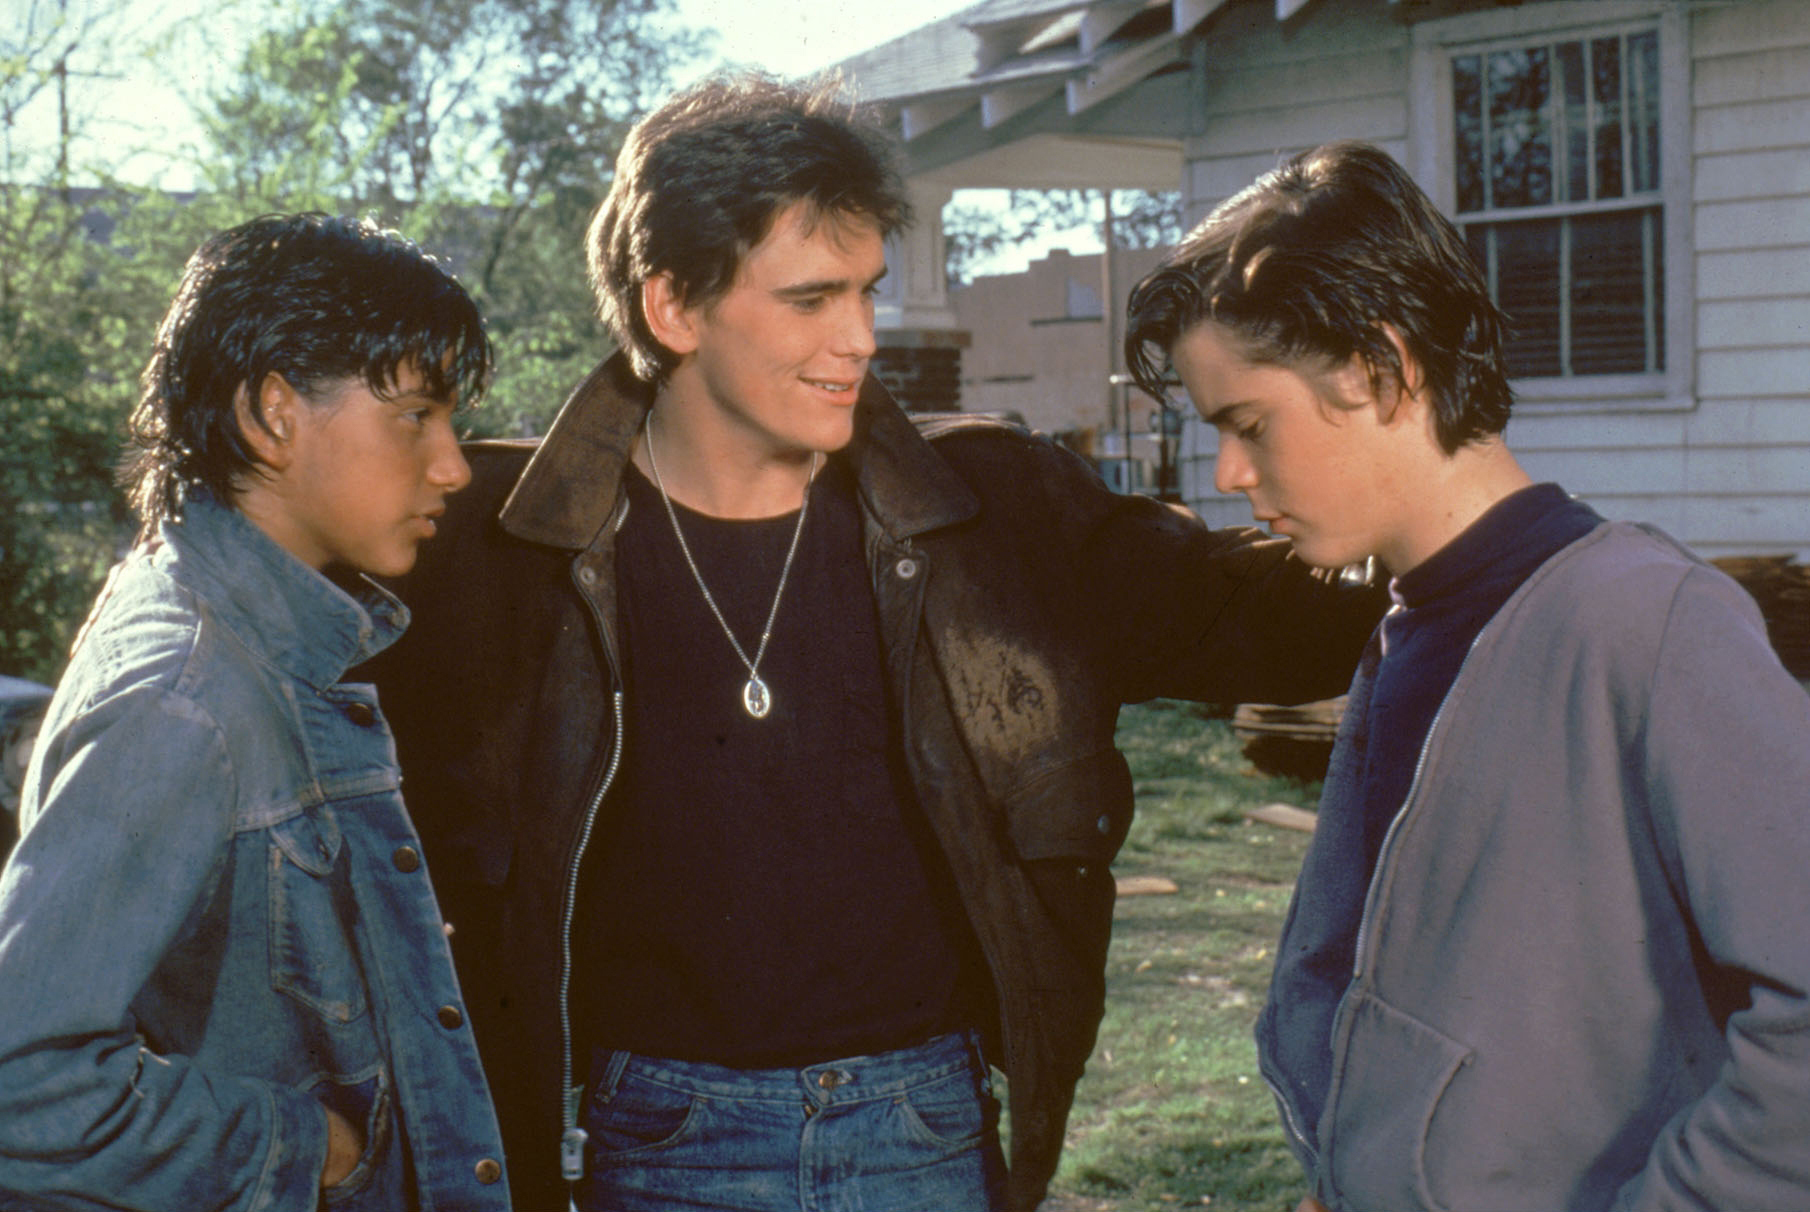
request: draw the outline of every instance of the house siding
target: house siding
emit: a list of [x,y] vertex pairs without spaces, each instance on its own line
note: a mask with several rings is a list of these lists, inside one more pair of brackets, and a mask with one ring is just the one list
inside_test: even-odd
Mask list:
[[[1101,313],[1102,266],[1099,254],[1078,256],[1057,248],[1018,274],[983,276],[951,291],[951,305],[960,326],[974,335],[962,358],[961,406],[965,410],[1015,413],[1034,429],[1059,434],[1093,433],[1104,436],[1110,401],[1131,393],[1112,393],[1108,381],[1113,365],[1105,316]],[[1115,260],[1115,314],[1122,317],[1131,286],[1159,262],[1164,249],[1120,250]],[[1147,433],[1147,403],[1140,397],[1132,401],[1135,433]]]
[[[1584,404],[1525,404],[1511,424],[1508,437],[1532,475],[1562,482],[1608,516],[1655,522],[1706,555],[1786,553],[1810,559],[1810,6],[1796,0],[1745,1],[1688,10],[1690,192],[1687,199],[1691,240],[1693,369],[1688,396],[1650,409]],[[1440,128],[1433,115],[1415,113],[1408,67],[1412,29],[1358,0],[1328,0],[1291,25],[1277,25],[1269,4],[1237,5],[1207,30],[1203,133],[1187,141],[1184,180],[1190,217],[1197,218],[1287,154],[1332,138],[1359,137],[1378,143],[1407,164],[1416,164],[1414,141]],[[1215,495],[1211,482],[1215,439],[1210,428],[1194,421],[1182,438],[1182,492],[1209,521],[1225,524],[1249,521],[1244,502]],[[1536,23],[1542,10],[1576,12],[1573,4],[1529,5],[1521,11]]]

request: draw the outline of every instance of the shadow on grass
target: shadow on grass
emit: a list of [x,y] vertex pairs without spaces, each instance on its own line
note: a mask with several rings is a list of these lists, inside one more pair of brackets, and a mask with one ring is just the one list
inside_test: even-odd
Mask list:
[[1063,1191],[1100,1201],[1112,1212],[1124,1212],[1206,1206],[1224,1212],[1290,1212],[1306,1188],[1301,1171],[1285,1147],[1273,1137],[1217,1137],[1203,1130],[1198,1135],[1182,1132],[1134,1156],[1105,1157],[1079,1165],[1059,1183]]

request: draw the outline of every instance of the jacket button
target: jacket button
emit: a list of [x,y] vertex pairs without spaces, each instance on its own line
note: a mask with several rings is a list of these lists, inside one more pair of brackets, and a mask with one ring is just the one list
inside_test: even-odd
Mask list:
[[375,721],[375,712],[369,704],[362,702],[353,702],[345,707],[345,714],[350,721],[361,727],[370,727]]
[[436,1016],[441,1025],[449,1030],[456,1029],[463,1024],[463,1017],[459,1008],[454,1005],[449,1004],[439,1007]]
[[919,570],[919,564],[916,559],[909,557],[902,557],[895,564],[895,574],[901,579],[909,580],[915,577]]
[[393,853],[392,860],[395,868],[404,873],[412,873],[420,867],[420,857],[418,852],[412,847],[406,845],[397,848]]
[[484,1158],[477,1163],[474,1169],[475,1176],[480,1183],[487,1185],[496,1183],[501,1177],[502,1172],[500,1163],[490,1158]]
[[584,585],[588,587],[594,585],[597,579],[597,573],[595,569],[587,565],[580,568],[577,574],[579,581]]

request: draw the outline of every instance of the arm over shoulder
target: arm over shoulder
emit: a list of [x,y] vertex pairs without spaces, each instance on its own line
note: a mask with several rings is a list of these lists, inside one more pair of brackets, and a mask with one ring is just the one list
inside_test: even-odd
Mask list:
[[1366,641],[1389,603],[1383,584],[1346,584],[1336,572],[1313,569],[1292,554],[1292,544],[1250,527],[1211,528],[1190,510],[1139,495],[1113,493],[1079,457],[1048,442],[1036,456],[1038,473],[1030,478],[1054,540],[1071,553],[1087,631],[1118,678],[1122,702],[1167,696],[1222,703],[1251,702],[1292,703],[1335,696],[1346,690]]

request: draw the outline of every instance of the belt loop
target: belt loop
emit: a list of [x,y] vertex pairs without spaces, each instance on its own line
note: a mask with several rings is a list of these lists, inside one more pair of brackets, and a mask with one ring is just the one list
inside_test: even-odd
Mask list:
[[984,1094],[991,1096],[993,1092],[992,1068],[986,1057],[983,1045],[983,1034],[979,1028],[970,1026],[963,1031],[967,1047],[973,1059],[980,1088]]
[[627,1066],[633,1055],[629,1051],[617,1050],[609,1053],[595,1084],[591,1097],[592,1101],[598,1104],[606,1104],[611,1101],[619,1086]]

